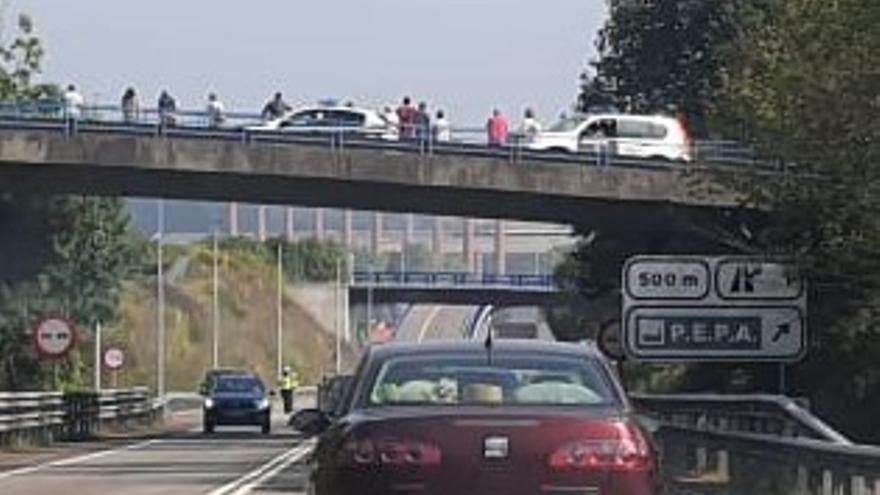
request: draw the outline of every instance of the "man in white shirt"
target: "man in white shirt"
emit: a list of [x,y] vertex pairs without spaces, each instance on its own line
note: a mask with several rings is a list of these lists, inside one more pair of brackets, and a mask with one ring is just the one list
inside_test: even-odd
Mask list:
[[224,105],[220,102],[215,93],[210,93],[208,97],[208,102],[206,110],[208,117],[208,123],[209,127],[220,127],[223,123],[225,119],[224,113],[225,111]]
[[542,127],[539,121],[535,117],[535,112],[530,108],[526,108],[524,118],[521,128],[521,133],[527,141],[533,140],[542,131]]
[[434,139],[438,142],[447,142],[451,141],[451,125],[449,121],[442,110],[438,110],[433,125],[433,133]]
[[81,117],[84,104],[84,98],[77,92],[76,87],[72,84],[70,84],[64,94],[65,112],[67,119],[72,120],[77,120]]

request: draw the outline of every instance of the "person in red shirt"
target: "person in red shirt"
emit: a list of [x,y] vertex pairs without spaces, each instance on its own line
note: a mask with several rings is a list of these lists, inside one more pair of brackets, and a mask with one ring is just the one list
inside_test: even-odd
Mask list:
[[509,124],[507,119],[500,110],[496,108],[493,112],[487,123],[488,143],[491,146],[502,146],[507,140],[509,129]]
[[412,104],[411,98],[407,96],[403,98],[402,104],[398,107],[396,111],[399,123],[399,136],[402,138],[415,138],[415,122],[418,111]]

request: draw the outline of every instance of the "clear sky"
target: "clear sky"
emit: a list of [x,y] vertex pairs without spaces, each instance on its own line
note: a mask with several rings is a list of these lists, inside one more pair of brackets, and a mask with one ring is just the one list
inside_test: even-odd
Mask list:
[[525,106],[534,106],[545,121],[554,118],[575,99],[579,73],[593,54],[593,38],[607,11],[603,0],[5,0],[6,26],[11,26],[18,12],[31,13],[47,46],[46,78],[55,82],[76,82],[88,100],[117,101],[124,87],[131,84],[141,92],[142,104],[153,106],[159,89],[167,86],[185,108],[201,108],[208,91],[217,91],[229,109],[256,110],[275,89],[281,89],[290,102],[306,102],[331,97],[350,99],[375,107],[396,103],[404,93],[446,109],[455,124],[481,124],[495,105],[518,117]]

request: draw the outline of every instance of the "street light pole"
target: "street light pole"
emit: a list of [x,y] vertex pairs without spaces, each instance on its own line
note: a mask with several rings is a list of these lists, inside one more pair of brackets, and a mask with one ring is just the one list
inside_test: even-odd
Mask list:
[[94,329],[94,335],[95,339],[94,346],[94,391],[100,391],[102,386],[102,381],[101,377],[102,373],[102,361],[101,357],[102,339],[102,325],[100,321],[96,321]]
[[160,198],[158,201],[157,240],[157,364],[157,394],[160,398],[165,396],[165,296],[164,278],[163,255],[163,238],[165,226],[165,221],[164,200]]
[[219,302],[219,276],[218,243],[217,230],[213,230],[212,249],[213,288],[212,295],[212,367],[216,370],[219,366],[219,327],[220,323]]
[[369,341],[371,327],[373,316],[373,268],[372,261],[370,261],[368,267],[367,299],[366,329],[368,334],[366,336]]
[[341,304],[341,298],[342,272],[342,259],[338,256],[336,260],[336,273],[335,296],[335,303],[336,307],[335,316],[335,367],[336,375],[341,374],[341,328],[342,320],[340,313],[342,309]]
[[276,311],[276,342],[277,346],[276,369],[276,376],[281,376],[283,368],[283,260],[283,245],[279,242],[277,249],[277,288]]

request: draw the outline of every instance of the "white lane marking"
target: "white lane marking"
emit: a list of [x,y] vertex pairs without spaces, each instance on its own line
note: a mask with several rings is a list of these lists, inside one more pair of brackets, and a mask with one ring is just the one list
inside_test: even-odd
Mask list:
[[308,441],[280,454],[252,471],[208,493],[208,495],[243,495],[248,493],[255,487],[277,474],[280,470],[305,456],[311,450],[313,442]]
[[419,336],[417,342],[422,342],[424,338],[426,332],[430,325],[438,315],[442,307],[440,306],[435,306],[424,320],[419,332]]
[[7,479],[16,476],[30,474],[48,468],[62,467],[92,460],[127,451],[140,449],[162,441],[161,439],[152,439],[121,447],[114,449],[104,450],[82,455],[43,463],[3,472],[0,472],[0,480]]

